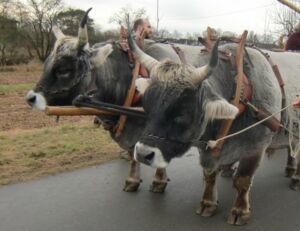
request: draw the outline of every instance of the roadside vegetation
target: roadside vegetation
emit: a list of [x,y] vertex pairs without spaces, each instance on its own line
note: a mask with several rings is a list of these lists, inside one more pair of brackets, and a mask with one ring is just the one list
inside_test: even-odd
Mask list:
[[5,93],[18,91],[29,90],[33,88],[34,86],[34,84],[10,84],[8,85],[0,85],[0,93]]
[[98,164],[121,157],[120,156],[121,149],[111,139],[107,132],[93,124],[93,116],[79,117],[81,116],[67,117],[61,117],[59,123],[55,122],[55,118],[47,116],[43,113],[32,109],[26,104],[24,98],[28,90],[32,89],[42,73],[42,65],[38,60],[27,65],[21,65],[5,67],[0,68],[0,185],[37,178],[42,176],[54,174],[79,168]]
[[118,158],[121,150],[111,139],[107,133],[100,128],[96,127],[91,123],[87,122],[80,122],[76,124],[67,123],[56,127],[27,130],[16,130],[0,132],[0,184],[4,184],[36,178],[42,176],[75,169],[86,166],[98,164]]

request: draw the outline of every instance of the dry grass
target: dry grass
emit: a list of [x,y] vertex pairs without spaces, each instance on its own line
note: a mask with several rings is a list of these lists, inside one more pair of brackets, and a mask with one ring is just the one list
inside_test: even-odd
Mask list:
[[0,93],[4,93],[13,92],[22,91],[26,90],[27,91],[33,88],[34,86],[34,84],[28,83],[22,83],[20,84],[6,84],[0,85]]
[[32,84],[37,82],[41,75],[42,74],[43,66],[40,62],[36,61],[34,61],[27,65],[23,65],[4,67],[0,67],[0,85],[19,84],[32,83]]
[[0,70],[0,184],[8,184],[14,182],[32,179],[42,176],[102,163],[119,157],[121,150],[116,143],[112,141],[106,132],[99,128],[94,127],[93,122],[93,117],[62,117],[59,123],[55,123],[53,119],[29,108],[24,99],[27,90],[31,89],[39,79],[42,73],[43,66],[38,61],[29,65],[13,66]]
[[99,128],[95,127],[90,123],[82,122],[76,125],[66,124],[57,127],[29,130],[19,130],[0,132],[0,184],[7,184],[13,182],[36,178],[43,175],[52,174],[85,166],[93,165],[105,162],[119,157],[121,149],[112,141],[106,132]]

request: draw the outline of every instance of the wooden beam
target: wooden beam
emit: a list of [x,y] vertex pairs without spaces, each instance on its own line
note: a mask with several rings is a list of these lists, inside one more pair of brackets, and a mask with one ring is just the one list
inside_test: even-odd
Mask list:
[[285,5],[298,13],[300,13],[300,7],[292,3],[287,0],[278,0],[279,2]]
[[73,116],[92,115],[113,115],[114,113],[102,110],[91,108],[83,107],[65,106],[48,106],[47,108],[46,106],[45,112],[47,115],[66,116]]

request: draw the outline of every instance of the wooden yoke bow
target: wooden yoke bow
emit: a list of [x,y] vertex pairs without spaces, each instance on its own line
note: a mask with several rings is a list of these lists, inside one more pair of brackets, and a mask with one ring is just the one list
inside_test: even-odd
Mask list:
[[[132,72],[132,77],[131,84],[127,92],[127,95],[124,103],[123,106],[128,107],[130,107],[132,104],[134,98],[136,86],[135,87],[135,82],[139,74],[141,66],[139,62],[136,59],[134,62],[134,68]],[[124,129],[126,123],[127,117],[126,115],[121,115],[117,124],[115,127],[115,136],[116,138],[120,137]],[[138,40],[138,44],[143,44],[145,33],[143,30],[138,38],[135,38]],[[122,39],[127,39],[127,36],[123,27],[121,27],[121,33],[120,37],[122,37]],[[132,54],[130,50],[128,50],[128,53],[130,53],[129,57],[131,56],[132,58]]]
[[[232,104],[240,109],[240,103],[241,93],[243,85],[243,80],[245,79],[245,75],[243,69],[243,53],[248,31],[244,31],[240,38],[239,45],[237,49],[236,56],[236,60],[237,74],[235,78],[236,84],[236,91],[233,99],[231,102]],[[233,119],[227,119],[222,122],[220,130],[216,138],[219,139],[227,135],[230,129],[233,122]],[[216,147],[212,149],[212,154],[214,157],[218,157],[224,143],[224,140],[222,140],[217,143]]]

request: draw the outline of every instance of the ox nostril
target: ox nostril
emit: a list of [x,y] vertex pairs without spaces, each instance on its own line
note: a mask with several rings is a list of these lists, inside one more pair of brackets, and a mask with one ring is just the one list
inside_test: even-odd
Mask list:
[[146,155],[144,158],[148,163],[151,163],[155,155],[154,151],[153,153],[152,151],[151,153]]
[[27,99],[26,99],[29,104],[33,104],[36,100],[36,96],[34,95],[30,95],[32,96],[27,97]]

